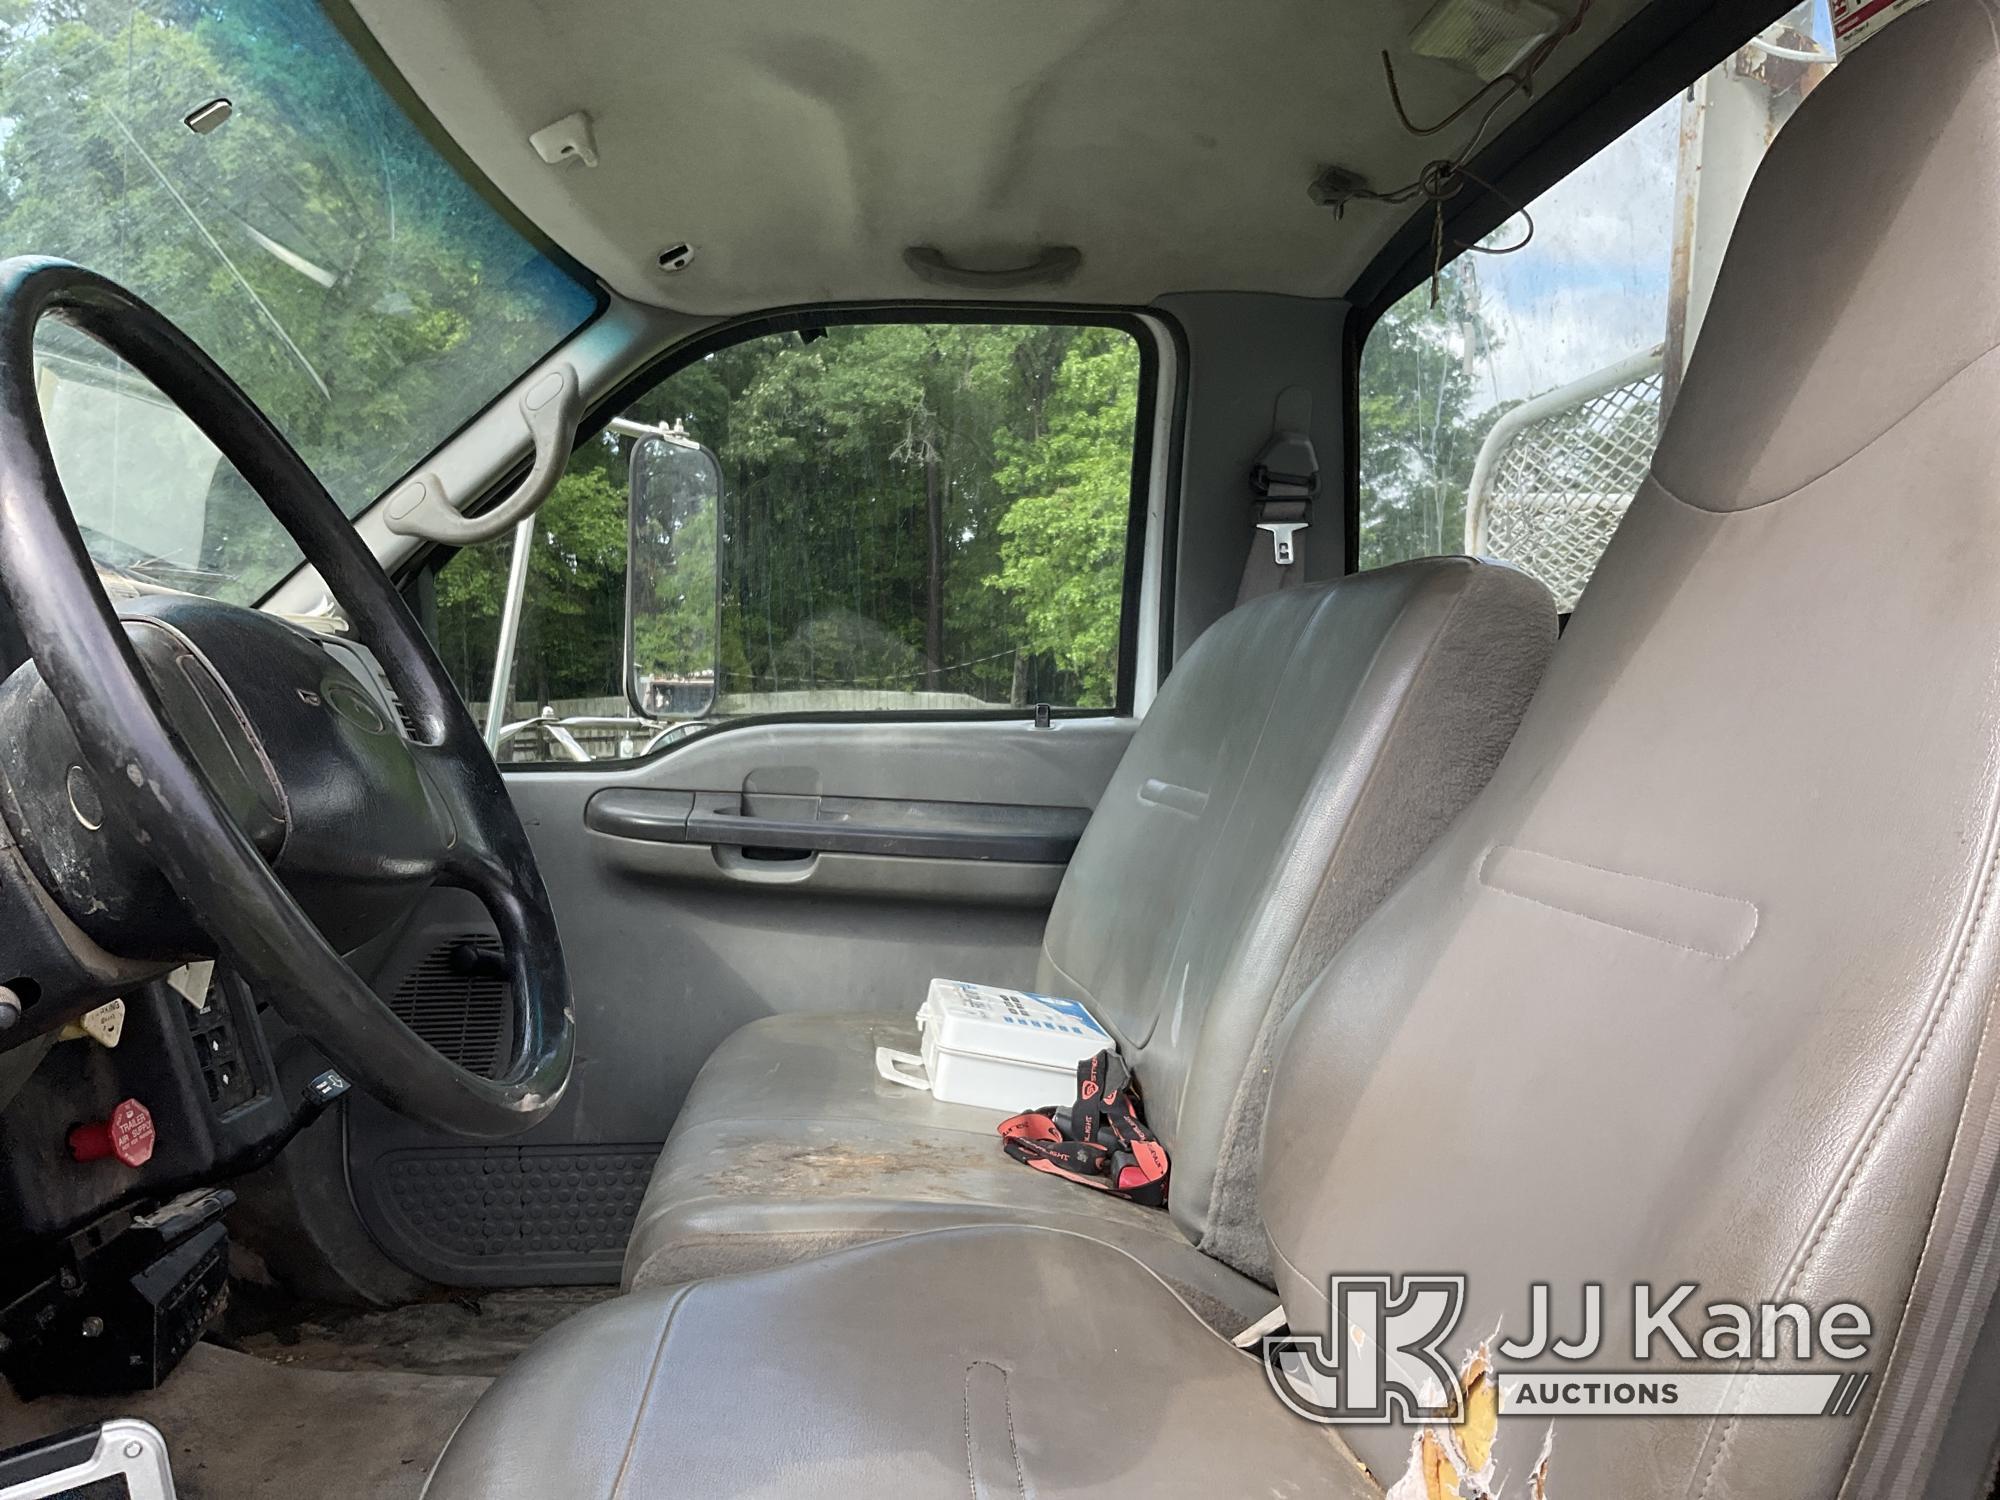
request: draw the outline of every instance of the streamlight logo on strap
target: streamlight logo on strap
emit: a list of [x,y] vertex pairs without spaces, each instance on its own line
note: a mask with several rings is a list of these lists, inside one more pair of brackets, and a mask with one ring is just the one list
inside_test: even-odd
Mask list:
[[[1700,1301],[1694,1282],[1660,1289],[1642,1282],[1627,1293],[1630,1345],[1614,1351],[1604,1336],[1607,1296],[1602,1284],[1581,1287],[1579,1315],[1571,1336],[1555,1332],[1549,1285],[1530,1287],[1528,1326],[1523,1337],[1495,1336],[1478,1346],[1478,1371],[1498,1389],[1498,1415],[1659,1416],[1663,1415],[1846,1416],[1859,1407],[1871,1374],[1852,1366],[1868,1356],[1874,1324],[1864,1308],[1847,1301],[1815,1310],[1799,1302],[1745,1304]],[[1276,1334],[1261,1339],[1267,1377],[1280,1400],[1297,1415],[1319,1423],[1454,1424],[1465,1420],[1464,1373],[1448,1354],[1466,1305],[1468,1280],[1464,1275],[1336,1276],[1329,1281],[1331,1324],[1344,1338]],[[1814,1364],[1815,1370],[1763,1370],[1752,1366],[1775,1361]],[[1628,1354],[1630,1369],[1599,1368],[1606,1360]]]

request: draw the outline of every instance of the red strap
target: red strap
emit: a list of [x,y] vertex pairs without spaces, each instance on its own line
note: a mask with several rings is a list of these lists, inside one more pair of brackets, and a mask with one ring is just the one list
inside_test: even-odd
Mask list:
[[1169,1166],[1166,1151],[1155,1141],[1148,1140],[1134,1143],[1132,1152],[1134,1163],[1121,1169],[1117,1186],[1120,1190],[1129,1191],[1147,1186],[1156,1182],[1163,1183],[1168,1174]]
[[997,1128],[1002,1137],[1036,1141],[1059,1141],[1063,1138],[1052,1120],[1053,1110],[1037,1110],[1014,1116],[1002,1121]]
[[1006,1154],[1038,1170],[1151,1207],[1165,1203],[1169,1170],[1168,1154],[1142,1122],[1136,1082],[1113,1052],[1104,1051],[1078,1065],[1077,1099],[1068,1109],[1053,1106],[1012,1116],[998,1124]]

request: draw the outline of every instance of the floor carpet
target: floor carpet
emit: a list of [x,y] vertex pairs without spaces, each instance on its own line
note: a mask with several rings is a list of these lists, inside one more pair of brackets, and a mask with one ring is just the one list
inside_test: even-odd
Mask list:
[[206,1343],[197,1346],[159,1391],[114,1398],[48,1397],[24,1404],[0,1387],[0,1447],[118,1415],[142,1418],[162,1430],[170,1447],[177,1489],[183,1500],[363,1500],[414,1500],[451,1432],[489,1382],[485,1377],[363,1370],[335,1371],[274,1362]]
[[200,1343],[158,1391],[117,1398],[51,1397],[23,1404],[0,1384],[0,1448],[114,1416],[142,1417],[161,1430],[171,1449],[177,1487],[183,1500],[413,1500],[455,1426],[486,1386],[543,1332],[615,1292],[612,1288],[514,1290],[469,1294],[374,1313],[327,1308],[238,1321],[228,1346]]

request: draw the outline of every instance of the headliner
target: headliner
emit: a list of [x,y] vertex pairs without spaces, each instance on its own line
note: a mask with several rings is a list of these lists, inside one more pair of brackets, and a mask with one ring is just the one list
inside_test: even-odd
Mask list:
[[[1378,189],[1408,182],[1426,161],[1459,149],[1467,123],[1428,141],[1404,133],[1390,106],[1377,53],[1390,48],[1413,117],[1441,116],[1478,86],[1470,72],[1409,53],[1406,34],[1430,0],[795,0],[352,0],[357,13],[427,108],[500,192],[557,244],[626,298],[717,315],[831,301],[987,296],[931,286],[903,264],[904,248],[927,243],[966,263],[1019,264],[1042,245],[1077,245],[1085,260],[1072,281],[992,296],[1140,304],[1174,291],[1245,290],[1320,297],[1344,293],[1414,208],[1357,203],[1340,218],[1310,201],[1306,188],[1329,162],[1360,171]],[[1643,0],[1595,0],[1583,30],[1563,44],[1538,79],[1538,95],[1642,8]],[[599,166],[544,164],[526,137],[578,108],[593,116]],[[693,265],[674,275],[658,268],[658,253],[682,240],[697,247]],[[1517,98],[1497,116],[1489,140],[1525,107]]]

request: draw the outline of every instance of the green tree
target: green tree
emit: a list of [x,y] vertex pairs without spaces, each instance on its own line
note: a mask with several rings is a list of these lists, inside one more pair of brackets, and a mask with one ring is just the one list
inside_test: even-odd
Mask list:
[[1136,420],[1137,363],[1130,339],[1112,330],[1091,329],[1077,337],[1058,370],[1047,407],[1046,431],[1032,441],[1014,437],[997,481],[1019,493],[1000,522],[1002,566],[988,581],[1013,596],[1025,613],[1024,649],[1049,655],[1078,679],[1091,702],[1109,702],[1114,691],[1123,586],[1123,562],[1132,490],[1132,437]]
[[1479,447],[1499,411],[1469,412],[1475,389],[1468,351],[1492,347],[1490,336],[1478,314],[1470,269],[1463,260],[1444,269],[1438,303],[1432,306],[1428,283],[1397,302],[1372,328],[1363,353],[1360,390],[1361,470],[1360,566],[1373,567],[1411,557],[1455,552],[1463,545],[1467,493]]
[[[530,551],[529,606],[523,613],[513,692],[515,700],[543,702],[602,690],[605,646],[622,651],[626,545],[625,494],[601,466],[568,471],[535,517],[535,539]],[[463,694],[482,699],[488,691],[514,537],[510,534],[464,552],[439,573],[438,594],[441,646]]]
[[[754,706],[756,694],[821,689],[940,693],[941,701],[1110,703],[1115,679],[1139,364],[1134,341],[1117,331],[1031,324],[897,324],[834,327],[809,340],[788,333],[752,339],[699,358],[642,397],[624,414],[642,423],[676,422],[718,455],[723,476],[712,549],[700,525],[668,538],[650,534],[638,564],[634,659],[640,672],[674,679],[718,594],[721,632],[713,647],[719,691],[738,707]],[[570,473],[601,472],[608,485],[548,511],[527,593],[522,652],[570,631],[563,649],[549,649],[546,700],[623,697],[621,625],[607,614],[544,607],[562,592],[622,601],[610,551],[578,541],[589,528],[624,526],[628,445],[606,440],[578,452]],[[441,632],[470,695],[477,697],[489,672],[468,655],[493,649],[507,548],[497,541],[452,563],[440,598]]]
[[[308,0],[0,0],[0,248],[65,256],[122,281],[174,318],[255,398],[345,507],[359,510],[588,313],[591,299],[508,227],[421,137]],[[182,569],[226,575],[226,597],[254,600],[298,557],[249,488],[225,470],[209,495],[200,555],[170,559]],[[190,106],[214,95],[230,98],[234,114],[218,130],[198,135],[181,122]]]

